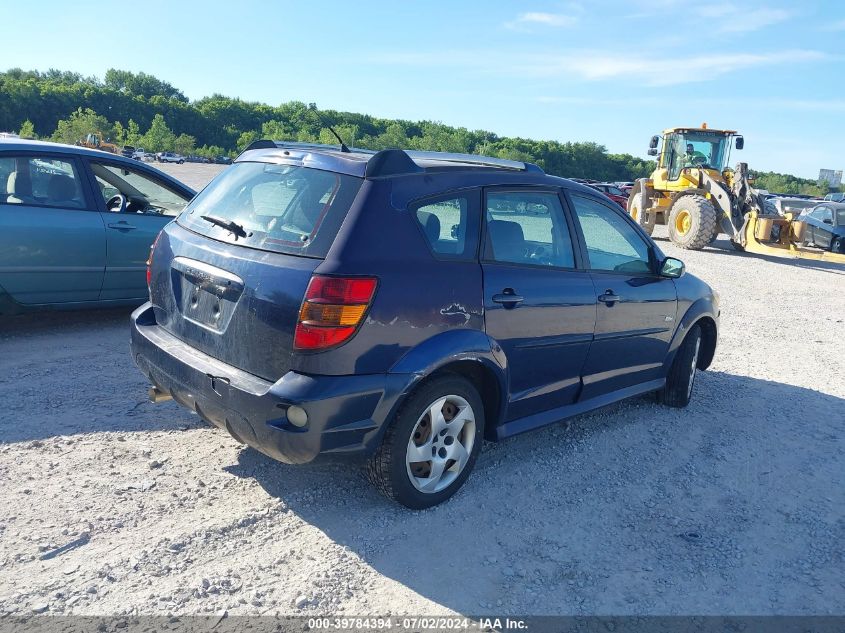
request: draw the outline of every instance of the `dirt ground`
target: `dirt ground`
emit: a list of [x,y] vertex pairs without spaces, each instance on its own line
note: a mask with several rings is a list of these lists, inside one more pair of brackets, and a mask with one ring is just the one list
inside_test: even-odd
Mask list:
[[[668,409],[641,398],[485,448],[468,483],[449,503],[414,513],[382,499],[354,469],[341,465],[287,467],[243,446],[171,402],[154,405],[147,402],[145,380],[129,359],[127,310],[23,316],[0,322],[0,614],[344,613],[349,614],[842,614],[845,610],[845,459],[845,267],[752,257],[733,252],[723,240],[702,252],[680,252],[663,240],[660,247],[686,261],[688,270],[710,282],[722,296],[722,336],[713,367],[698,378],[692,403],[686,410]],[[167,171],[199,188],[220,166],[165,165]]]

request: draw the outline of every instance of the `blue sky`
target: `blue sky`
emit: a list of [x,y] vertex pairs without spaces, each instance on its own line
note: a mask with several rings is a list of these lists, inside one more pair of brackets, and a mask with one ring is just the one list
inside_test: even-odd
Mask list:
[[554,1],[306,2],[238,0],[112,2],[39,0],[37,14],[29,3],[6,4],[0,66],[44,70],[52,67],[102,77],[108,67],[147,72],[174,84],[193,100],[216,92],[275,105],[291,99],[317,103],[320,107],[414,120],[423,119],[529,138],[600,142],[611,151],[645,156],[649,136],[668,126],[701,124],[740,130],[746,137],[746,149],[733,155],[757,169],[788,172],[815,179],[819,168],[845,169],[845,45],[845,3],[831,1],[717,0],[699,3],[686,0]]

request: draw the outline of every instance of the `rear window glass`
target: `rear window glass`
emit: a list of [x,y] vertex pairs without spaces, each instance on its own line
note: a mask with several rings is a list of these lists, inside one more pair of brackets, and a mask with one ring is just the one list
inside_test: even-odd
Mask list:
[[[269,251],[315,257],[325,257],[362,183],[362,179],[348,175],[298,166],[251,162],[233,164],[211,182],[189,205],[178,219],[179,223],[194,231],[219,240]],[[228,227],[220,225],[234,223]]]

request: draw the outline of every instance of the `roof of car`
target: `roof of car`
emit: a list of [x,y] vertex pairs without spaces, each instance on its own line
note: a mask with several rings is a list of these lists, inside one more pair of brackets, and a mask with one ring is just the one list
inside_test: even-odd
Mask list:
[[262,140],[251,145],[237,158],[236,162],[266,161],[290,163],[362,177],[374,178],[416,173],[447,170],[502,170],[545,174],[540,167],[532,163],[479,155],[392,149],[378,151],[329,145]]
[[119,154],[114,154],[100,150],[87,148],[80,146],[27,139],[0,138],[0,151],[35,151],[39,150],[48,151],[52,153],[69,153],[85,155],[102,158],[105,155],[110,158],[114,158],[129,161],[129,164],[136,164],[136,161],[130,161]]
[[135,160],[121,155],[94,149],[73,145],[25,139],[16,139],[6,138],[0,140],[0,153],[8,151],[13,152],[48,152],[52,154],[69,154],[86,156],[97,159],[107,159],[111,162],[125,164],[128,168],[135,169],[150,170],[157,173],[156,177],[178,186],[195,196],[195,190],[177,179],[148,165],[144,165]]

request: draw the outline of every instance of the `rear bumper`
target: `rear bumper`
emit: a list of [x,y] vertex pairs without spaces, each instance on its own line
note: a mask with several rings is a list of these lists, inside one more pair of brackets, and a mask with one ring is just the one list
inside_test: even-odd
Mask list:
[[[384,427],[398,401],[415,379],[410,374],[381,374],[338,376],[311,376],[289,371],[274,384],[222,362],[191,347],[157,325],[151,304],[147,302],[132,313],[131,320],[131,353],[136,364],[155,386],[169,394],[180,404],[194,411],[211,424],[227,431],[235,438],[278,460],[293,464],[310,462],[320,454],[343,454],[364,457],[372,453],[380,442]],[[288,422],[286,412],[290,405],[298,405],[308,412],[308,425],[299,429]]]

